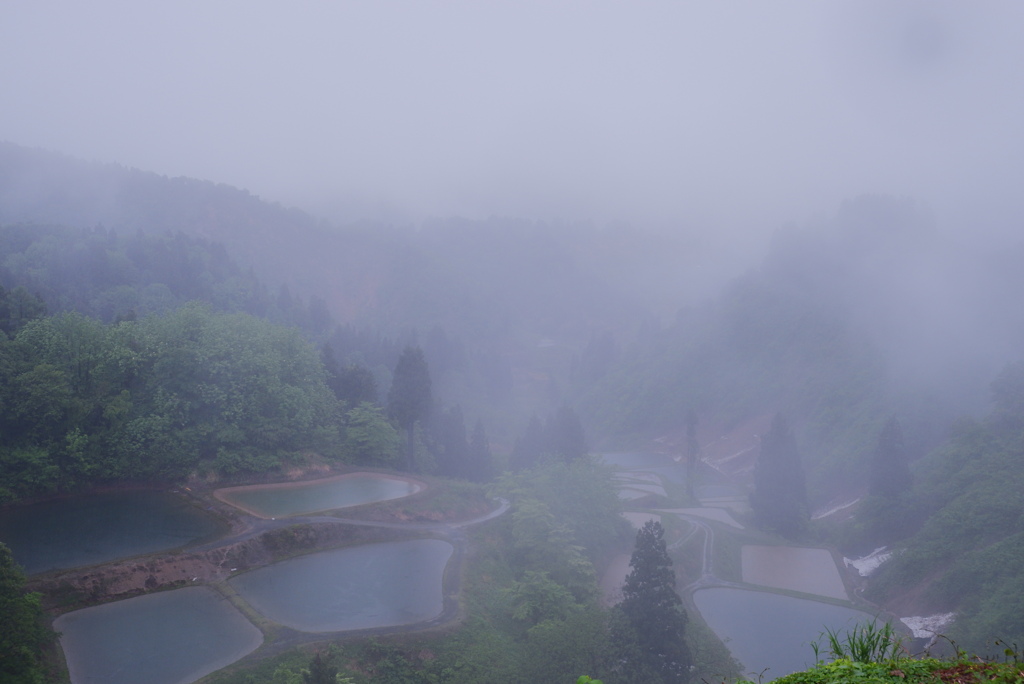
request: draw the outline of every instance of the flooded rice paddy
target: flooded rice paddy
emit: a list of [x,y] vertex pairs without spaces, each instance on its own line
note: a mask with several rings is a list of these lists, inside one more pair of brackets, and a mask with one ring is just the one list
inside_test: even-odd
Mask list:
[[352,473],[325,479],[301,482],[234,487],[217,490],[214,496],[223,501],[261,518],[273,518],[300,515],[389,500],[409,496],[420,489],[419,485],[409,480],[370,473]]
[[48,571],[98,564],[121,558],[169,550],[220,535],[227,530],[227,526],[212,515],[171,492],[147,490],[128,490],[63,498],[0,511],[0,540],[10,548],[15,559],[29,575]]
[[312,554],[267,566],[232,578],[229,582],[256,610],[273,621],[303,632],[326,632],[363,629],[416,623],[438,617],[443,611],[442,583],[445,567],[454,550],[448,542],[432,539],[373,544]]
[[[144,595],[66,613],[55,620],[73,684],[117,684],[183,684],[194,681],[247,655],[263,643],[263,633],[215,588],[196,586]],[[406,625],[433,619],[444,613],[443,581],[446,567],[455,550],[452,543],[435,539],[418,539],[319,552],[260,568],[228,580],[240,605],[246,602],[270,620],[303,632],[329,632]],[[92,565],[183,547],[227,534],[228,524],[175,493],[150,490],[133,490],[68,497],[0,512],[0,540],[10,545],[17,561],[30,573]],[[259,517],[270,518],[322,511],[399,498],[420,490],[422,485],[406,479],[371,473],[354,473],[318,481],[226,489],[215,493],[220,499]]]
[[[699,506],[652,511],[629,502],[653,491],[652,484],[686,484],[686,466],[660,454],[604,454],[604,460],[615,468],[620,485],[620,496],[632,509],[623,514],[636,529],[649,519],[671,514],[692,522],[705,542],[705,566],[700,577],[690,577],[691,584],[686,588],[698,612],[712,630],[724,641],[735,658],[743,665],[745,675],[758,678],[763,669],[763,681],[807,668],[815,663],[811,643],[819,640],[825,629],[840,630],[872,620],[873,616],[852,606],[833,554],[826,549],[746,544],[738,550],[743,584],[715,577],[707,550],[730,535],[743,534],[743,541],[750,541],[742,523],[749,510],[746,491],[714,472],[693,484]],[[621,586],[630,569],[628,555],[615,556],[602,577],[602,599],[607,606],[621,600]],[[800,592],[824,597],[822,601],[777,592]]]
[[190,682],[224,667],[256,649],[263,641],[263,634],[216,591],[206,587],[192,587],[137,597],[67,613],[57,618],[53,627],[62,634],[60,642],[64,651],[72,681],[76,684],[179,684]]
[[705,621],[726,644],[735,658],[744,666],[743,674],[756,676],[765,669],[763,682],[813,666],[815,659],[811,644],[816,641],[821,642],[825,628],[841,631],[873,619],[872,615],[849,607],[772,593],[724,587],[714,587],[693,592],[693,600]]
[[796,591],[845,600],[849,598],[833,555],[827,549],[778,546],[745,545],[741,548],[743,582],[792,591]]

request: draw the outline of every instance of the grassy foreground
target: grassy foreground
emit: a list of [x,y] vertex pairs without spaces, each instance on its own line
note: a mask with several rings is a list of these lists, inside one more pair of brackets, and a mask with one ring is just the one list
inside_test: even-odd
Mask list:
[[951,660],[928,658],[919,660],[909,659],[897,659],[874,662],[859,662],[844,658],[821,664],[809,671],[795,673],[773,680],[773,684],[886,684],[900,682],[907,684],[969,684],[985,682],[1019,684],[1024,681],[1024,663],[1013,662],[999,663],[986,662],[961,657]]
[[[827,646],[833,659],[830,663],[820,661],[816,667],[807,671],[795,673],[773,680],[774,684],[884,684],[894,682],[929,684],[970,684],[983,682],[1010,683],[1024,683],[1024,667],[1015,648],[1005,648],[1004,653],[1007,660],[999,663],[971,657],[958,649],[956,655],[950,658],[911,658],[903,647],[902,639],[888,623],[880,624],[874,622],[857,626],[845,633],[826,630]],[[813,644],[816,656],[820,654],[821,644]]]

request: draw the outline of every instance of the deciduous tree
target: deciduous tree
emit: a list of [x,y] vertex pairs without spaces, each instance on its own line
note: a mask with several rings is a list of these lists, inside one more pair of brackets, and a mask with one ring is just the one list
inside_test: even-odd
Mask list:
[[55,638],[54,633],[44,625],[38,594],[24,592],[25,575],[16,564],[8,547],[0,542],[0,681],[11,684],[41,684],[44,680],[42,663],[43,648]]

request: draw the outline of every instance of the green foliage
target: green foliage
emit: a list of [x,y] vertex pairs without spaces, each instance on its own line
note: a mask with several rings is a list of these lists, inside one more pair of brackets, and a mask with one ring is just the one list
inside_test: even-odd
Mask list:
[[[996,684],[1018,684],[1024,677],[1024,673],[1016,663],[995,663],[963,658],[949,661],[927,658],[922,660],[901,659],[897,661],[885,660],[867,662],[839,659],[829,663],[820,663],[809,671],[795,673],[773,680],[773,684],[940,684],[956,683],[971,684],[985,682]],[[738,684],[753,684],[749,682],[738,682]]]
[[516,620],[534,626],[543,621],[563,620],[579,606],[572,592],[563,585],[551,579],[548,572],[537,570],[527,570],[524,574],[523,579],[514,581],[511,587],[506,589],[512,606],[511,616]]
[[294,311],[267,311],[266,302],[261,302],[261,285],[251,273],[245,273],[229,260],[223,247],[179,233],[145,234],[140,232],[124,237],[104,229],[78,229],[59,226],[16,225],[0,227],[0,267],[13,282],[22,284],[35,294],[30,295],[23,287],[16,287],[4,296],[0,288],[0,328],[11,334],[26,320],[40,316],[46,311],[75,311],[108,323],[165,313],[192,300],[203,299],[220,311],[247,311],[254,314],[269,314],[275,321],[293,323]]
[[25,577],[22,571],[14,562],[12,554],[6,545],[0,542],[0,680],[12,684],[41,684],[45,681],[43,662],[43,649],[57,637],[45,624],[38,594],[26,593],[24,589]]
[[0,285],[0,332],[6,333],[7,336],[13,336],[28,321],[44,316],[46,312],[46,305],[42,300],[28,292],[24,287],[17,287],[10,291]]
[[1020,618],[1022,607],[1017,599],[1024,584],[1024,532],[1024,431],[1023,402],[1019,402],[1020,368],[1011,365],[994,384],[995,404],[992,414],[983,422],[961,421],[947,445],[917,462],[913,489],[901,498],[903,518],[916,527],[893,558],[881,566],[868,587],[868,597],[879,601],[921,585],[926,599],[941,609],[959,613],[948,634],[970,651],[982,652],[993,635],[1001,635],[1010,642],[1024,643],[1024,622]]
[[607,613],[594,607],[569,613],[565,618],[545,620],[528,629],[525,649],[527,660],[522,664],[523,680],[527,682],[562,681],[570,682],[582,671],[593,671],[600,667],[607,668],[607,656],[611,648]]
[[[610,469],[590,459],[577,459],[571,463],[555,462],[517,473],[506,473],[499,478],[495,487],[495,494],[510,500],[519,510],[526,507],[521,516],[527,516],[532,507],[545,510],[552,524],[548,529],[554,529],[555,524],[563,526],[591,560],[595,560],[606,550],[620,546],[630,533],[630,527],[621,516],[622,504]],[[539,504],[530,504],[533,499]]]
[[351,678],[342,678],[338,673],[338,669],[328,662],[329,659],[324,657],[322,653],[317,652],[307,668],[301,671],[302,684],[346,684],[351,682]]
[[[902,637],[893,630],[891,624],[887,622],[879,626],[877,622],[873,622],[856,625],[848,630],[834,630],[826,628],[825,635],[832,660],[844,659],[861,663],[880,661],[895,661],[905,656],[906,652],[903,646]],[[816,642],[812,644],[816,659],[820,661],[821,644]]]
[[401,446],[401,438],[399,434],[387,419],[383,409],[371,403],[363,402],[354,407],[345,414],[345,452],[358,463],[382,467],[393,467],[397,465]]
[[28,321],[11,341],[0,339],[0,497],[8,500],[58,490],[71,490],[95,483],[131,479],[176,479],[200,469],[230,476],[269,471],[279,467],[283,460],[311,449],[336,458],[342,453],[338,402],[326,386],[323,368],[315,349],[294,330],[281,328],[244,314],[216,314],[201,305],[191,305],[163,316],[106,325],[78,314],[64,314]]
[[637,533],[635,547],[630,562],[631,569],[623,588],[623,599],[618,608],[624,617],[626,629],[617,630],[615,638],[624,657],[620,665],[624,679],[631,681],[643,680],[668,683],[687,682],[692,658],[685,640],[687,617],[681,599],[675,590],[676,580],[672,562],[667,552],[663,528],[659,522],[648,520]]

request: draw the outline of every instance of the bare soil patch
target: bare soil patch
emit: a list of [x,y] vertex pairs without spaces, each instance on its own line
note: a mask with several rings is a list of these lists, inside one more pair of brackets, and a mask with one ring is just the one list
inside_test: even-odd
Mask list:
[[255,568],[298,554],[347,545],[404,538],[410,535],[399,530],[363,527],[333,523],[311,523],[271,529],[249,539],[198,553],[180,552],[128,559],[89,568],[80,568],[48,574],[32,580],[28,589],[42,593],[44,608],[55,614],[83,607],[161,590],[219,582],[239,571]]

